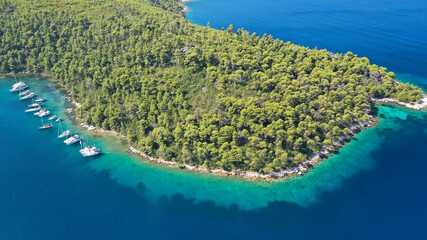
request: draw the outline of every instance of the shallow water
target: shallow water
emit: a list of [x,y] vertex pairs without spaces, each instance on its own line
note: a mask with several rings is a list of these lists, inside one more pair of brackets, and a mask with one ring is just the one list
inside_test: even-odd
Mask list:
[[[322,162],[306,175],[271,183],[259,182],[194,173],[148,163],[129,153],[125,142],[115,136],[88,133],[71,124],[73,129],[88,136],[90,144],[95,144],[105,152],[104,156],[85,160],[78,152],[79,146],[66,146],[56,138],[56,128],[44,131],[37,130],[40,118],[24,112],[25,104],[17,100],[17,95],[7,91],[13,83],[13,79],[0,77],[0,175],[0,239],[79,239],[83,238],[122,239],[186,239],[190,238],[207,239],[263,239],[268,238],[313,239],[420,239],[427,235],[424,225],[427,220],[426,158],[427,132],[427,112],[417,112],[390,105],[380,106],[378,116],[381,120],[376,128],[364,130],[332,157]],[[426,24],[419,21],[417,26],[406,27],[407,36],[398,39],[414,38],[413,42],[403,44],[403,51],[411,46],[410,52],[418,52],[408,58],[393,58],[386,54],[399,46],[388,42],[392,37],[381,37],[364,42],[366,35],[378,37],[374,34],[354,34],[350,40],[344,28],[385,28],[379,32],[398,35],[405,32],[390,29],[404,29],[407,23],[414,23],[425,18],[425,3],[420,1],[416,11],[413,0],[388,2],[386,9],[399,8],[402,13],[389,16],[376,8],[385,2],[375,1],[370,9],[363,2],[351,11],[339,8],[340,4],[323,1],[267,1],[263,6],[248,0],[241,10],[234,13],[221,15],[222,11],[232,11],[239,1],[200,0],[188,3],[192,10],[187,14],[193,22],[200,15],[217,27],[228,21],[261,32],[273,33],[277,37],[304,45],[324,47],[334,51],[352,51],[360,53],[365,47],[370,49],[366,53],[393,70],[407,73],[398,75],[399,80],[416,84],[426,89],[427,81],[422,67],[425,62],[425,32],[419,32],[419,25]],[[23,77],[33,90],[48,98],[47,107],[59,116],[66,116],[64,109],[70,106],[58,89],[49,81],[32,77]],[[305,11],[299,18],[271,12],[286,10],[287,14],[298,12],[302,5]],[[365,11],[371,22],[360,24],[354,17]],[[332,15],[329,21],[309,27],[310,21],[326,19],[325,12]],[[255,10],[272,17],[261,17],[267,22],[257,25],[258,16],[253,14]],[[333,32],[329,39],[319,37],[319,29]],[[383,21],[395,17],[388,27]],[[294,32],[286,25],[299,26]],[[208,9],[218,9],[215,17]],[[353,1],[344,1],[345,6],[350,6]],[[319,12],[306,9],[324,9]],[[336,6],[338,13],[330,10]],[[382,41],[384,49],[378,49]],[[398,21],[403,17],[409,18],[404,21]],[[380,16],[372,15],[375,10]],[[341,31],[332,31],[336,27]]]

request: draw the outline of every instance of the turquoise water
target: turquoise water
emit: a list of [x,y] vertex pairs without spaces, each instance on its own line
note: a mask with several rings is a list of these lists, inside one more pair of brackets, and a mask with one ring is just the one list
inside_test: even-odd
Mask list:
[[[125,142],[117,137],[86,132],[72,124],[73,129],[88,136],[90,144],[96,144],[106,154],[89,160],[82,157],[78,152],[79,146],[66,146],[56,138],[56,129],[38,131],[39,118],[24,112],[25,104],[17,100],[17,95],[7,92],[14,80],[0,76],[0,174],[0,239],[182,239],[263,239],[267,238],[288,239],[421,239],[427,235],[427,201],[426,176],[427,113],[407,110],[394,106],[378,106],[379,126],[361,132],[337,154],[321,163],[304,176],[273,182],[256,182],[189,172],[148,163],[129,153]],[[257,32],[268,32],[274,27],[281,40],[290,35],[301,44],[311,42],[320,47],[335,44],[342,51],[369,48],[368,54],[384,60],[383,65],[399,72],[398,77],[401,81],[414,83],[426,89],[427,81],[423,67],[426,33],[419,26],[425,18],[425,3],[421,1],[415,10],[413,1],[387,1],[387,9],[396,8],[394,13],[400,9],[401,14],[391,14],[376,8],[385,2],[374,1],[369,9],[363,1],[351,11],[340,8],[341,4],[351,7],[352,1],[267,1],[266,5],[254,5],[255,1],[247,0],[241,11],[234,11],[238,1],[200,0],[188,4],[192,9],[188,15],[193,22],[197,16],[210,21],[215,28],[229,21],[248,29],[257,28]],[[64,111],[69,105],[60,91],[45,78],[22,77],[35,91],[48,98],[47,107],[56,114],[72,120]],[[400,41],[404,49],[416,54],[402,59],[388,56],[399,45],[394,41]],[[319,40],[317,29],[333,29],[340,28],[329,39]],[[329,19],[323,15],[332,7],[339,10],[331,11],[331,20],[318,27],[309,20]],[[365,40],[366,35],[378,37],[378,30],[387,26],[382,18],[390,21],[390,26],[379,32],[387,32],[390,37]],[[274,11],[286,11],[291,14],[302,7],[306,10],[298,19],[283,14],[273,15]],[[369,24],[357,22],[360,11],[371,17]],[[255,10],[270,16],[258,24],[257,16],[253,14]],[[363,30],[361,34],[353,34],[351,42],[347,42],[351,27]],[[300,26],[293,34],[287,33],[287,24]],[[324,11],[310,11],[306,9],[318,8]],[[218,9],[214,16],[209,9]],[[406,43],[408,38],[413,38],[414,42]],[[380,27],[372,28],[378,21]],[[418,21],[419,25],[407,25]],[[332,16],[343,16],[339,20]],[[382,41],[384,48],[378,47]]]

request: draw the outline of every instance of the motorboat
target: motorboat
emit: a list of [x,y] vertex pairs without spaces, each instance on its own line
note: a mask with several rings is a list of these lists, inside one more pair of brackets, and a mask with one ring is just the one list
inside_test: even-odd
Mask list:
[[57,118],[56,115],[53,115],[53,116],[48,119],[50,120],[55,120]]
[[39,106],[37,107],[30,108],[25,110],[25,112],[33,112],[38,111],[42,108]]
[[56,119],[56,122],[62,122],[63,121],[62,117],[60,117]]
[[66,145],[70,145],[78,142],[81,140],[79,136],[80,135],[75,134],[77,135],[74,135],[65,140],[64,142]]

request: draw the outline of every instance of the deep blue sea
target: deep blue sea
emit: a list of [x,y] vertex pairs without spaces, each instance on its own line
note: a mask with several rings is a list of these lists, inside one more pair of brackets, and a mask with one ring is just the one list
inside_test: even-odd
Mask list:
[[[380,122],[377,127],[362,131],[337,154],[322,162],[306,175],[271,183],[250,181],[202,174],[150,164],[129,153],[124,141],[112,135],[102,135],[84,131],[73,123],[72,116],[64,112],[69,105],[61,91],[47,79],[32,77],[18,77],[30,85],[32,90],[49,99],[46,105],[55,114],[65,118],[73,130],[87,136],[90,144],[96,144],[106,154],[92,159],[85,159],[78,152],[79,146],[65,146],[57,137],[57,128],[39,132],[40,118],[24,112],[26,103],[19,101],[17,94],[11,94],[7,91],[14,82],[12,78],[0,77],[0,239],[270,239],[424,239],[427,235],[427,112],[417,112],[394,106],[378,105]],[[321,0],[273,1],[199,0],[187,3],[191,10],[186,17],[203,26],[209,21],[212,27],[227,27],[230,23],[261,34],[265,32],[283,40],[311,47],[325,48],[335,52],[352,52],[369,57],[371,61],[398,73],[399,80],[413,83],[427,89],[426,57],[427,53],[427,2],[408,0],[376,1],[327,1]]]

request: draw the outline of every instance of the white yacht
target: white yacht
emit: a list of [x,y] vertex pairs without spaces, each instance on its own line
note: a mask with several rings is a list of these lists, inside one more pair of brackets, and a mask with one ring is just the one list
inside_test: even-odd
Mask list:
[[70,145],[78,142],[81,140],[79,136],[80,135],[74,135],[72,136],[64,141],[64,142],[66,145]]
[[21,82],[15,83],[12,87],[12,89],[8,90],[13,93],[13,92],[17,92],[22,91],[28,89],[28,84],[27,86],[24,82],[20,81]]
[[25,112],[33,112],[38,111],[42,108],[39,106],[37,107],[30,108],[25,110]]
[[53,115],[53,116],[48,119],[50,120],[55,120],[57,118],[56,115]]
[[40,103],[31,103],[33,104],[29,104],[28,107],[31,108],[38,107],[44,104]]
[[39,117],[44,117],[50,115],[51,113],[51,112],[47,110],[39,114]]
[[59,135],[58,136],[59,140],[61,138],[67,137],[67,136],[72,134],[73,133],[69,130],[67,130],[63,132]]
[[26,95],[25,96],[20,98],[20,100],[25,100],[33,98],[37,96],[35,93],[28,93],[30,94]]
[[62,117],[60,117],[56,119],[56,122],[62,122],[63,121]]
[[88,157],[95,156],[103,152],[101,150],[97,148],[93,145],[94,146],[87,146],[80,150],[78,151],[83,155],[81,156]]
[[38,112],[34,113],[34,115],[39,115],[47,111],[46,109],[42,109]]

